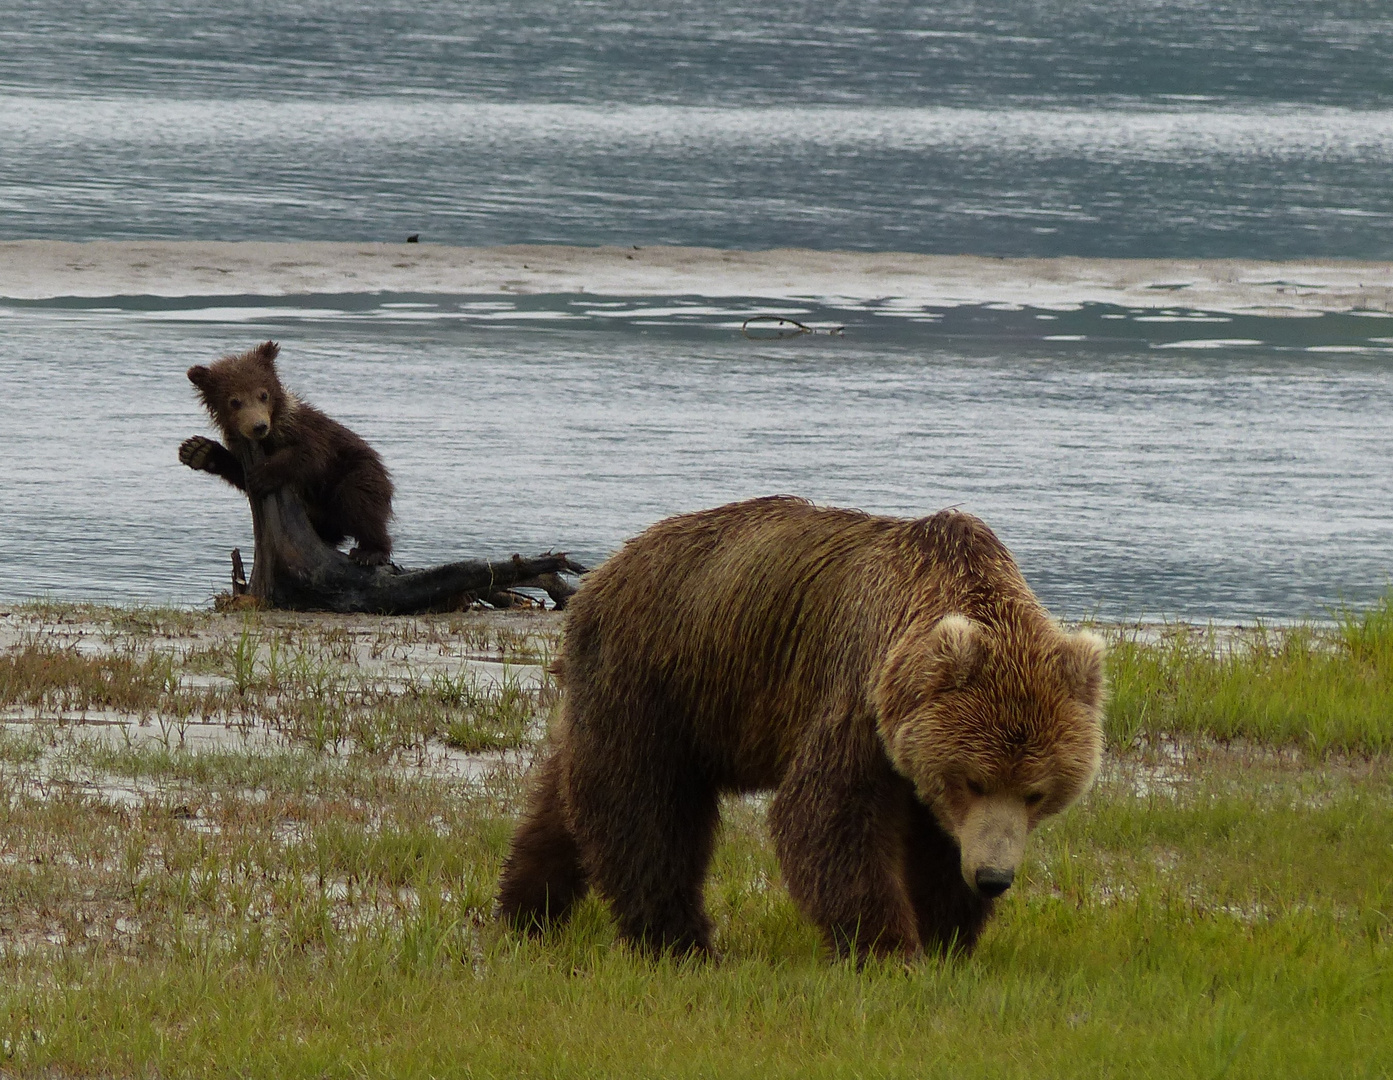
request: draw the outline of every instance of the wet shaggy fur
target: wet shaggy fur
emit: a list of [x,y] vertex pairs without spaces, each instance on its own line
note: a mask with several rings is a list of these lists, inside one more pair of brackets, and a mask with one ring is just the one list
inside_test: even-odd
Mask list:
[[[199,436],[184,441],[179,450],[180,460],[189,467],[212,473],[257,498],[290,485],[303,497],[309,519],[321,539],[335,547],[351,535],[358,544],[349,554],[358,562],[369,565],[389,562],[393,544],[386,525],[392,515],[393,486],[381,458],[361,437],[312,406],[296,398],[281,385],[275,363],[280,347],[269,341],[245,353],[224,358],[208,366],[192,366],[187,373],[227,445]],[[266,459],[245,473],[239,458],[254,443],[260,443]]]
[[569,607],[560,665],[565,700],[548,753],[535,768],[528,807],[504,867],[499,916],[530,931],[562,919],[592,886],[610,903],[623,937],[646,951],[712,952],[710,925],[701,890],[717,832],[720,793],[775,790],[768,821],[788,892],[840,954],[912,954],[971,950],[1005,881],[1031,827],[1076,799],[1092,780],[1101,755],[1102,651],[1097,638],[1060,631],[1035,599],[1007,550],[981,520],[949,510],[919,521],[878,517],[777,496],[660,521],[588,577]]

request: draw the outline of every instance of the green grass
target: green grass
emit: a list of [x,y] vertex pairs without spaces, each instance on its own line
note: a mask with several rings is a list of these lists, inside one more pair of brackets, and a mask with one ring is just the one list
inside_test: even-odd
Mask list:
[[1168,628],[1158,642],[1146,641],[1136,631],[1117,634],[1110,643],[1109,666],[1112,696],[1108,717],[1108,734],[1113,745],[1130,745],[1136,738],[1166,735],[1202,736],[1225,740],[1240,738],[1276,745],[1288,745],[1319,754],[1334,751],[1384,755],[1393,749],[1393,597],[1392,593],[1367,611],[1345,611],[1332,626],[1259,627],[1251,632],[1229,633],[1180,625]]
[[[56,712],[24,727],[0,728],[0,1076],[1022,1077],[1393,1077],[1393,782],[1386,733],[1393,613],[1387,603],[1331,624],[1230,634],[1174,628],[1155,643],[1126,632],[1112,650],[1111,754],[1098,783],[1077,807],[1038,830],[1022,873],[969,961],[850,966],[832,961],[784,892],[758,800],[730,800],[707,892],[722,964],[650,963],[619,946],[604,906],[588,899],[569,926],[537,942],[503,930],[490,917],[497,878],[523,793],[520,768],[505,763],[477,784],[413,765],[410,754],[362,748],[352,724],[376,724],[380,747],[527,745],[555,695],[549,686],[524,691],[511,666],[546,657],[547,642],[461,619],[342,624],[331,620],[201,617],[183,631],[171,615],[134,630],[111,619],[107,653],[127,664],[37,663],[31,648],[69,648],[38,631],[11,649],[10,706]],[[216,694],[218,723],[277,726],[286,742],[194,750],[177,739],[104,740],[55,706],[88,700],[136,714],[187,694]],[[482,651],[510,658],[509,674],[485,686],[465,677],[459,658]],[[306,711],[317,701],[336,713],[348,751]],[[72,612],[29,614],[51,630]]]
[[[1241,1077],[1381,1076],[1393,1065],[1378,1033],[1391,1023],[1389,978],[1372,955],[1352,955],[1308,925],[1282,925],[1236,940],[1222,928],[1195,925],[1166,911],[1138,910],[1099,920],[1042,917],[1052,937],[1011,942],[966,968],[854,972],[822,965],[733,962],[712,971],[641,965],[613,952],[597,952],[582,965],[558,971],[541,949],[485,957],[476,972],[454,957],[410,965],[378,943],[344,951],[329,960],[292,958],[232,965],[201,957],[198,944],[166,964],[56,968],[55,983],[78,977],[81,988],[37,992],[20,1009],[23,1021],[0,1024],[33,1066],[128,1075],[425,1076],[646,1076]],[[1151,928],[1140,954],[1131,941],[1140,918]],[[1288,950],[1303,955],[1299,969],[1272,959]],[[1172,951],[1163,965],[1148,959],[1161,948]]]
[[498,930],[488,915],[515,791],[482,795],[406,781],[376,785],[359,765],[274,778],[256,801],[214,785],[216,833],[193,828],[169,806],[181,793],[123,812],[65,798],[11,808],[4,832],[42,860],[10,871],[0,910],[47,912],[56,942],[41,951],[9,951],[0,965],[0,1031],[11,1070],[49,1075],[506,1076],[1380,1076],[1393,1069],[1393,788],[1380,770],[1346,769],[1317,772],[1219,751],[1188,764],[1181,792],[1139,795],[1126,775],[1105,780],[1080,809],[1047,828],[1033,847],[1023,887],[1013,890],[972,961],[873,965],[861,972],[829,960],[782,890],[757,809],[734,802],[707,895],[726,960],[717,966],[645,961],[618,947],[601,906],[587,901],[572,926],[537,943]]

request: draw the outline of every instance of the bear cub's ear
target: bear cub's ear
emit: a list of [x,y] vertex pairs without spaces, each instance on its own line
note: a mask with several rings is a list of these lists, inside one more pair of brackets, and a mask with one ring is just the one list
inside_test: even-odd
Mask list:
[[212,380],[211,373],[207,367],[202,365],[196,365],[189,368],[187,372],[187,376],[192,383],[201,390],[206,390],[212,385]]
[[272,368],[279,353],[279,344],[269,340],[254,348],[252,357],[264,367]]
[[1060,673],[1071,695],[1091,709],[1101,707],[1104,693],[1104,667],[1105,645],[1102,639],[1095,634],[1085,631],[1066,635],[1058,648],[1058,661]]

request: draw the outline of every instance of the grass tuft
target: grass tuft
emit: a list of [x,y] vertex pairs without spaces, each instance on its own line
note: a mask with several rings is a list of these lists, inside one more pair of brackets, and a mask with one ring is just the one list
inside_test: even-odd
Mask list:
[[1168,625],[1155,641],[1135,630],[1117,633],[1110,644],[1108,666],[1113,694],[1108,713],[1108,735],[1113,745],[1128,746],[1139,738],[1153,739],[1164,736],[1205,736],[1223,740],[1244,739],[1276,746],[1289,746],[1320,755],[1336,752],[1383,755],[1393,750],[1393,593],[1368,610],[1342,612],[1334,625],[1260,626],[1250,632]]

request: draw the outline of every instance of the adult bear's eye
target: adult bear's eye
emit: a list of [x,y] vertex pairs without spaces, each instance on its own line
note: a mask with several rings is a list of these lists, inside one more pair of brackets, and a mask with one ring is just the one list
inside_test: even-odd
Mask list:
[[269,397],[268,392],[264,390],[260,392],[259,399],[262,403],[267,402]]
[[972,779],[967,779],[965,782],[970,793],[979,797],[985,795],[985,787],[980,783]]
[[1025,797],[1025,803],[1029,806],[1033,807],[1038,805],[1044,800],[1044,793],[1040,792],[1030,792]]
[[240,399],[236,398],[232,398],[230,401],[230,405],[232,409],[236,410],[242,408],[242,403]]

